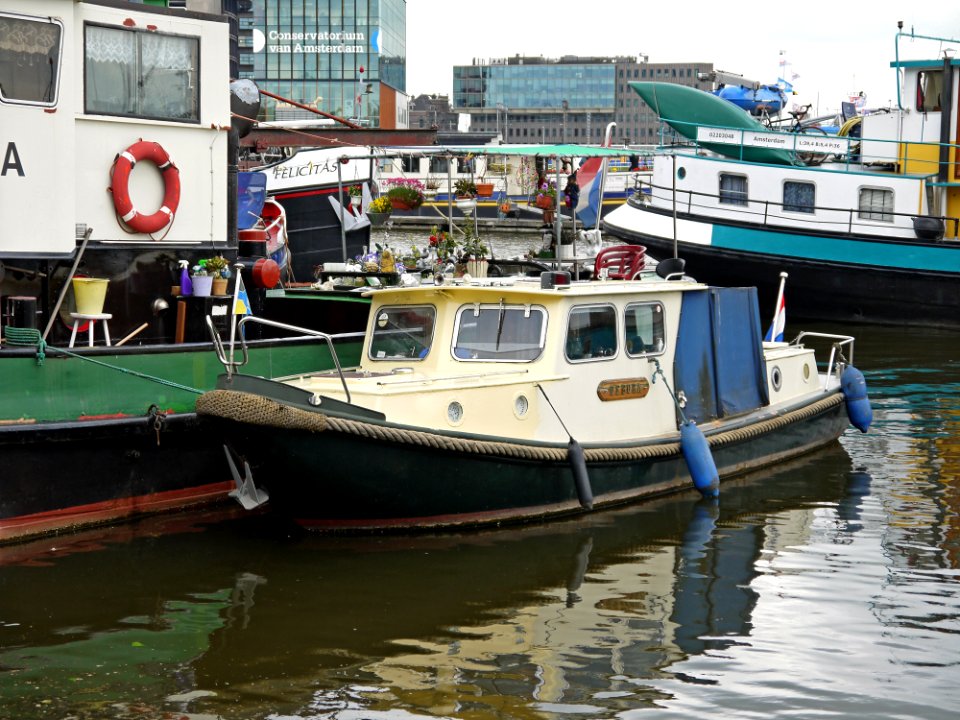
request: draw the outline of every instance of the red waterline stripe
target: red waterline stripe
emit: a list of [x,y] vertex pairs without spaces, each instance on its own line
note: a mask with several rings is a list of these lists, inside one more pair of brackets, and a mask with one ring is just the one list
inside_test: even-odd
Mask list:
[[233,481],[223,481],[184,489],[116,499],[0,520],[0,542],[39,534],[146,514],[223,500],[234,486]]

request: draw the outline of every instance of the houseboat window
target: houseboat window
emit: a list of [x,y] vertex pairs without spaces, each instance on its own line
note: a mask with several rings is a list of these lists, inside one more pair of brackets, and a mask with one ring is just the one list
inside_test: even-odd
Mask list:
[[742,175],[736,175],[725,173],[720,173],[719,202],[722,204],[746,206],[748,197],[747,188],[747,177]]
[[788,181],[784,183],[783,192],[783,210],[790,212],[814,213],[815,203],[815,187],[813,183],[797,182]]
[[566,359],[573,361],[611,357],[617,354],[616,312],[612,306],[585,306],[572,308],[569,318],[565,345]]
[[546,311],[541,307],[518,305],[499,304],[466,305],[458,310],[453,345],[453,356],[460,360],[526,362],[537,359],[543,351],[546,327]]
[[[399,158],[400,170],[404,173],[420,173],[420,157],[404,156]],[[394,169],[390,168],[391,172]]]
[[0,14],[0,101],[52,106],[56,103],[59,77],[62,36],[62,26],[56,21],[31,19]]
[[922,71],[918,73],[917,82],[916,110],[923,112],[937,112],[941,111],[941,103],[942,81],[943,74],[942,70],[937,70],[933,71]]
[[177,121],[194,122],[199,120],[199,42],[197,38],[173,36],[157,33],[87,25],[85,31],[85,112]]
[[431,306],[403,306],[401,307],[381,307],[377,312],[369,349],[369,357],[374,360],[423,360],[429,352],[434,334],[436,310]]
[[859,218],[863,219],[893,222],[893,191],[888,189],[861,188],[859,195]]
[[433,156],[429,160],[429,173],[447,173],[450,163],[450,158]]
[[637,356],[658,354],[664,351],[665,343],[663,306],[659,303],[638,303],[628,305],[625,310],[624,320],[625,336],[625,346],[628,355],[633,357]]

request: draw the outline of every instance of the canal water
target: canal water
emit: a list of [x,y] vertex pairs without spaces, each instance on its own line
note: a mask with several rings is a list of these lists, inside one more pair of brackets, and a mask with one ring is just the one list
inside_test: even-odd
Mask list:
[[[801,459],[725,483],[718,503],[699,500],[695,492],[561,522],[500,530],[429,536],[326,537],[304,535],[268,515],[245,516],[238,510],[178,515],[0,549],[0,719],[169,718],[395,720],[422,718],[797,718],[953,719],[960,702],[960,338],[957,334],[847,327],[857,337],[856,363],[865,372],[875,411],[874,427],[866,436],[850,429],[839,442]],[[325,477],[321,459],[311,482],[349,482],[349,478]]]

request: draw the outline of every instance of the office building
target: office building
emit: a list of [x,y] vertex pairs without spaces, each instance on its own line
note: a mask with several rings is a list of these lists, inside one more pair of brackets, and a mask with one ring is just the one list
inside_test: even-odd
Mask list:
[[297,105],[309,106],[368,127],[408,128],[408,99],[406,93],[406,0],[239,0],[240,77],[254,80],[260,88],[292,101],[288,104],[265,96],[262,114],[266,120],[316,117]]
[[518,56],[485,62],[476,60],[471,65],[453,67],[453,111],[471,114],[471,130],[498,133],[506,142],[527,143],[567,143],[599,144],[609,122],[616,122],[613,138],[614,143],[649,144],[657,141],[658,124],[656,117],[630,88],[628,82],[646,80],[678,83],[711,90],[711,83],[700,79],[700,73],[711,73],[714,65],[705,62],[649,63],[647,56],[589,57],[570,56],[554,59]]

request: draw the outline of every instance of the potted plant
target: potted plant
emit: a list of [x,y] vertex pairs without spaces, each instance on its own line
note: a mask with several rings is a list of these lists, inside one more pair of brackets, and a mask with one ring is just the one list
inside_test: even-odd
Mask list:
[[486,258],[489,251],[479,238],[474,235],[472,229],[468,228],[465,233],[464,239],[462,243],[462,257],[466,265],[466,272],[472,276],[478,278],[483,278],[487,276],[487,267],[488,263]]
[[206,259],[202,263],[206,268],[208,276],[212,277],[211,294],[215,296],[222,296],[227,294],[227,284],[231,274],[229,267],[229,261],[221,255]]
[[439,179],[433,176],[428,176],[424,182],[424,196],[431,199],[437,195],[440,185]]
[[418,208],[424,202],[423,183],[416,179],[412,179],[400,178],[389,181],[391,185],[387,191],[386,195],[389,198],[394,209],[409,210]]
[[443,266],[450,262],[456,263],[459,247],[457,241],[446,231],[442,230],[437,226],[433,226],[431,232],[428,243],[430,248],[435,252],[437,260],[437,264]]
[[469,199],[475,197],[477,193],[477,187],[471,178],[458,178],[454,184],[454,194],[459,199]]
[[215,276],[209,272],[206,266],[207,260],[202,260],[191,268],[192,295],[199,297],[209,297],[212,293],[212,284]]
[[383,224],[390,216],[393,206],[390,198],[385,195],[381,196],[373,200],[369,205],[366,212],[372,226],[378,226]]
[[494,185],[485,181],[486,170],[486,166],[484,166],[484,170],[479,173],[475,187],[477,196],[482,197],[492,197]]

